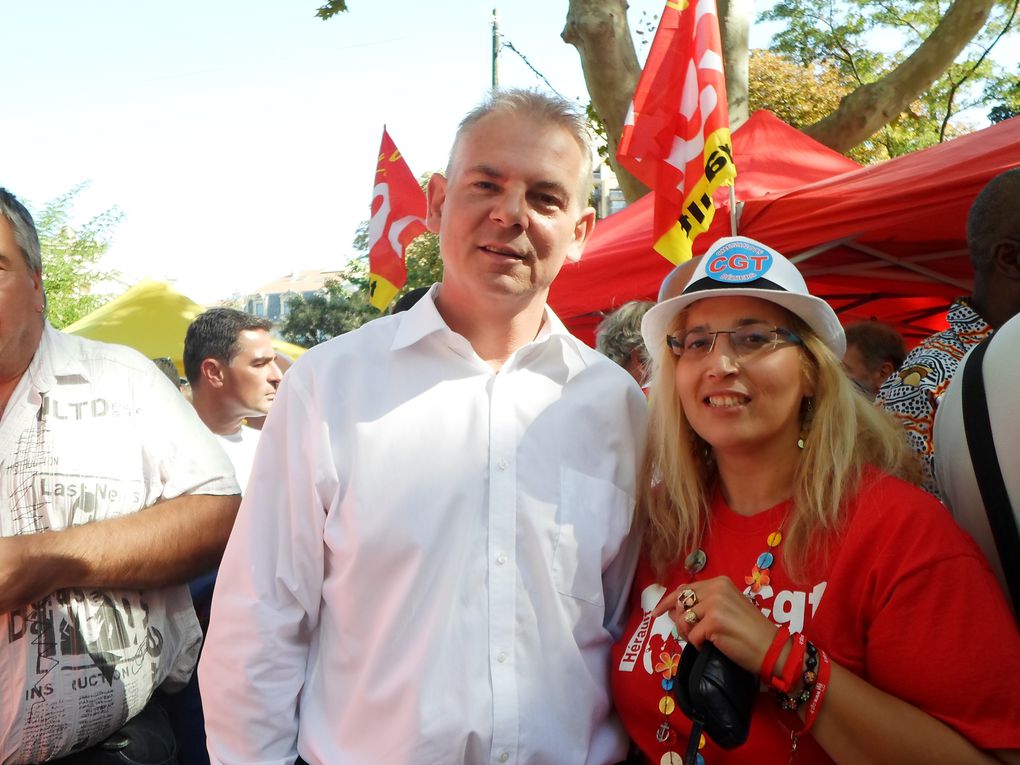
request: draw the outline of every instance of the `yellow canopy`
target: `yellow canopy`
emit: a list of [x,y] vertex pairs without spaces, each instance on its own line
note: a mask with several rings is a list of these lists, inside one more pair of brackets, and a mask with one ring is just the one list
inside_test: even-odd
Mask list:
[[[65,328],[65,332],[95,340],[131,346],[149,358],[170,357],[183,377],[183,347],[187,329],[193,319],[206,309],[177,292],[167,283],[153,280],[143,280],[118,297]],[[306,350],[297,345],[273,339],[275,351],[295,360]]]

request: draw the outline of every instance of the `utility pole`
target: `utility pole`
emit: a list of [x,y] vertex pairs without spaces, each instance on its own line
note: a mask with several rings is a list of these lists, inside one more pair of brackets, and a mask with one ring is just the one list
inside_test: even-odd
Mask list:
[[500,47],[499,40],[499,32],[497,10],[495,7],[492,13],[492,75],[491,84],[493,91],[499,87],[499,51]]

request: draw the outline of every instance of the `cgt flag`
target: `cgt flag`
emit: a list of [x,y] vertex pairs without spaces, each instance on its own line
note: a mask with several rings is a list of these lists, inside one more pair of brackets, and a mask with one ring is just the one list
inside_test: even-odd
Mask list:
[[653,234],[654,249],[675,264],[691,258],[694,239],[708,228],[714,216],[713,192],[719,187],[732,185],[736,172],[732,154],[718,20],[715,0],[669,0],[666,5],[637,88],[616,155],[620,163],[646,185],[655,194]]
[[369,229],[369,302],[380,311],[384,310],[406,281],[405,252],[410,242],[425,231],[426,198],[401,154],[384,128],[375,177]]

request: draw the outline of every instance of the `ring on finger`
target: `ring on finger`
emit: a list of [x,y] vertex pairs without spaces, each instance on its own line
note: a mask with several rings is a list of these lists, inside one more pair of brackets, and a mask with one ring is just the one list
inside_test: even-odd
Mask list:
[[688,625],[693,626],[697,624],[699,620],[699,618],[695,612],[691,608],[684,612],[684,620]]
[[678,596],[678,605],[686,611],[694,607],[698,601],[697,595],[692,589],[688,588],[683,590],[682,590]]

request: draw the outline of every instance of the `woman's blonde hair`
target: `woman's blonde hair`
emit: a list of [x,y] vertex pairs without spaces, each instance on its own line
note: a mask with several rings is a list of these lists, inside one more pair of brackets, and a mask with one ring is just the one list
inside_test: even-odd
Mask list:
[[[827,547],[813,544],[819,534],[826,535],[840,526],[844,500],[857,490],[864,467],[871,464],[884,472],[916,482],[918,475],[917,461],[896,421],[861,395],[846,375],[838,358],[806,324],[790,312],[789,328],[803,340],[801,351],[803,371],[814,393],[810,405],[806,399],[801,407],[807,434],[792,488],[793,508],[784,528],[783,554],[786,570],[796,579],[802,576],[812,551]],[[708,518],[708,510],[719,479],[710,446],[689,427],[675,389],[676,358],[662,339],[651,385],[650,424],[644,462],[639,509],[645,523],[645,545],[658,574],[699,546]],[[687,313],[682,311],[673,330],[683,328]]]

